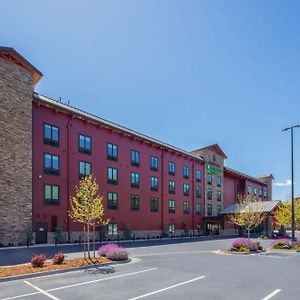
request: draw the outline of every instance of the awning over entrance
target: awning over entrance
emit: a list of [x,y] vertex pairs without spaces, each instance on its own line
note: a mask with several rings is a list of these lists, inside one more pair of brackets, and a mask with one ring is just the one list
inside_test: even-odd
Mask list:
[[[260,202],[253,202],[249,204],[249,211],[260,212],[270,213],[275,210],[278,205],[281,202],[279,201],[264,201]],[[234,212],[242,212],[242,209],[240,209],[240,205],[237,203],[238,204],[233,204],[225,208],[220,214],[224,215],[236,213]],[[245,210],[247,211],[247,207]]]

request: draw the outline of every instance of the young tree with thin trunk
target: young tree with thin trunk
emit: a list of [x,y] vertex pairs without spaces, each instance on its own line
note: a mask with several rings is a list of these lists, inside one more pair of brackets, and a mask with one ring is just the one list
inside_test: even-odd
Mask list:
[[248,239],[250,239],[250,235],[251,231],[260,225],[266,217],[266,213],[262,210],[262,202],[260,198],[252,193],[245,194],[247,195],[239,194],[238,197],[239,201],[234,212],[228,216],[230,222],[238,226],[247,230]]
[[95,225],[104,225],[108,224],[109,220],[104,220],[103,196],[99,195],[99,188],[95,178],[91,176],[86,176],[81,180],[79,185],[76,189],[76,193],[75,196],[70,198],[70,209],[69,214],[70,218],[74,220],[74,222],[79,222],[84,224],[84,258],[86,258],[86,249],[88,254],[88,258],[90,259],[90,234],[91,228],[93,232],[94,256],[95,258]]

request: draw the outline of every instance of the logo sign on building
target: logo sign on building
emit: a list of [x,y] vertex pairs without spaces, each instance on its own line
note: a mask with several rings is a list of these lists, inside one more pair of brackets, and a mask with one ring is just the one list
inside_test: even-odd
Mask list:
[[222,169],[217,167],[210,164],[207,164],[207,169],[210,173],[214,175],[217,174],[222,173]]

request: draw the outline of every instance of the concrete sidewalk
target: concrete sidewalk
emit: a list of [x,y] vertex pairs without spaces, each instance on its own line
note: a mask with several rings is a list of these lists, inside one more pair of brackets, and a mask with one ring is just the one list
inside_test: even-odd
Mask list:
[[[83,251],[83,244],[60,244],[56,246],[47,244],[48,245],[38,245],[30,246],[29,248],[25,247],[6,247],[0,248],[0,266],[5,266],[18,264],[25,263],[30,261],[32,256],[38,254],[44,254],[49,258],[61,250],[65,254],[72,253],[72,257],[75,257],[77,252],[80,258]],[[184,243],[188,243],[211,240],[221,240],[225,239],[232,238],[232,236],[225,237],[215,236],[202,236],[198,237],[168,238],[158,239],[127,241],[120,241],[119,245],[129,248],[144,247],[148,247],[162,245]],[[96,250],[102,245],[112,241],[107,241],[100,243],[96,243]],[[115,243],[118,241],[114,241]]]

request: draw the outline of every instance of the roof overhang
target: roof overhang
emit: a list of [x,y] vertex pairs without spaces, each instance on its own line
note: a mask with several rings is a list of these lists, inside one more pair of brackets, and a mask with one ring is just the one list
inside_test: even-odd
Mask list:
[[43,75],[39,70],[35,67],[20,54],[14,49],[10,47],[4,47],[0,46],[0,58],[20,66],[21,67],[29,72],[33,74],[34,85],[35,83],[36,85]]
[[253,182],[256,183],[267,186],[267,183],[262,180],[262,179],[247,175],[241,172],[235,170],[228,167],[224,167],[224,174],[228,174],[233,176],[237,178],[248,180]]
[[230,205],[223,210],[220,214],[225,215],[237,213],[250,212],[257,212],[270,213],[274,211],[277,207],[280,202],[281,201],[262,201],[256,202],[254,201],[249,204],[247,208],[242,209],[239,203],[233,204]]

